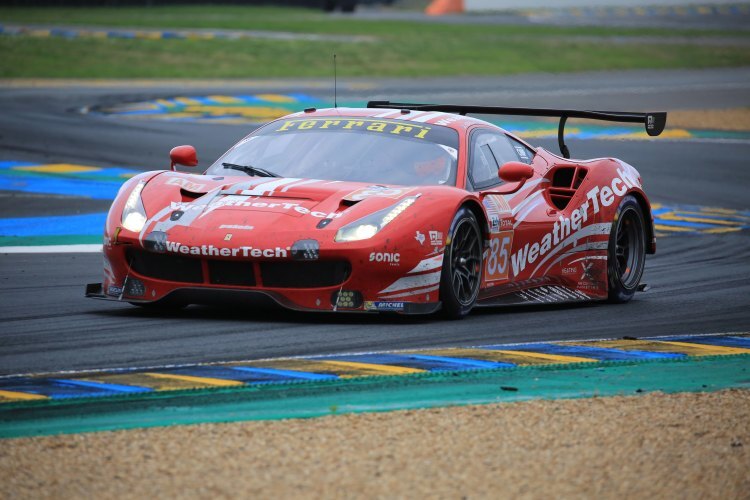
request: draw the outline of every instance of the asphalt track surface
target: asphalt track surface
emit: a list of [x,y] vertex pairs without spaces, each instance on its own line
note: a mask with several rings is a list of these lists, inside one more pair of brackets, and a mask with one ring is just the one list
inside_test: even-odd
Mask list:
[[[285,311],[193,307],[174,315],[146,311],[131,306],[83,299],[84,283],[101,281],[101,257],[96,254],[0,254],[0,374],[147,366],[424,347],[461,346],[507,342],[743,331],[750,327],[750,234],[745,231],[727,234],[669,236],[658,240],[658,253],[648,259],[644,280],[654,287],[625,305],[598,304],[477,310],[464,320],[451,322],[432,317],[408,318],[391,316],[307,314]],[[180,95],[248,93],[254,88],[102,87],[62,87],[0,89],[0,159],[126,167],[148,170],[167,167],[167,151],[177,144],[194,143],[205,166],[249,130],[248,126],[124,120],[120,118],[79,114],[81,107]],[[347,90],[346,81],[339,87],[340,99],[379,98],[408,99],[426,95],[442,101],[633,110],[738,107],[750,103],[750,69],[688,72],[644,72],[534,77],[416,81],[377,81],[370,90]],[[750,206],[749,142],[743,141],[654,141],[579,140],[569,144],[576,157],[616,156],[638,167],[653,201],[747,210]],[[3,217],[99,211],[107,208],[108,202],[1,192],[0,213]],[[323,97],[320,82],[288,82],[274,83],[275,91],[306,91]],[[554,151],[554,142],[542,140],[535,142]]]

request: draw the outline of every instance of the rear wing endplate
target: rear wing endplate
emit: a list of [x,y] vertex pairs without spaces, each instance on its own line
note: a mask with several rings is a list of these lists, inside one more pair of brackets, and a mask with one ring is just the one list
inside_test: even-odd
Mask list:
[[556,109],[482,106],[443,104],[426,104],[404,103],[385,101],[371,101],[367,103],[367,108],[384,108],[403,109],[417,111],[430,111],[452,113],[463,115],[472,114],[553,117],[560,119],[558,129],[558,142],[561,153],[565,158],[570,158],[569,149],[565,143],[564,132],[565,125],[568,118],[579,118],[605,121],[644,124],[648,136],[659,136],[666,126],[667,112],[638,113],[634,112],[606,111],[591,111]]

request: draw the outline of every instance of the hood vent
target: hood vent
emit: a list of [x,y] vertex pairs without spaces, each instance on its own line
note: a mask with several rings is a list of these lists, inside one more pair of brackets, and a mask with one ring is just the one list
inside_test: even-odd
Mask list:
[[339,207],[339,211],[343,210],[352,206],[353,206],[361,201],[362,200],[357,200],[341,199]]
[[192,201],[201,197],[205,195],[205,192],[198,192],[188,191],[183,188],[180,189],[180,194],[183,202],[187,202]]

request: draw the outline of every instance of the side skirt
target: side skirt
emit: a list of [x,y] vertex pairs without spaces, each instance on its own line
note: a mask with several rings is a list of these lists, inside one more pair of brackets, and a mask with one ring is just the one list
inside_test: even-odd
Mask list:
[[482,299],[477,302],[476,307],[512,306],[521,305],[558,304],[564,303],[587,302],[599,299],[590,296],[583,292],[558,284],[549,284],[547,285],[535,286],[519,290],[511,290],[501,295]]

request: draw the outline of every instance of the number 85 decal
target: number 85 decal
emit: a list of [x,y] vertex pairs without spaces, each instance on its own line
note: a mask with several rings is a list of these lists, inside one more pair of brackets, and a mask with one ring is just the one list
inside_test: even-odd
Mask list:
[[485,269],[485,281],[494,281],[507,279],[509,270],[510,254],[513,237],[513,231],[506,231],[491,235],[490,244]]

